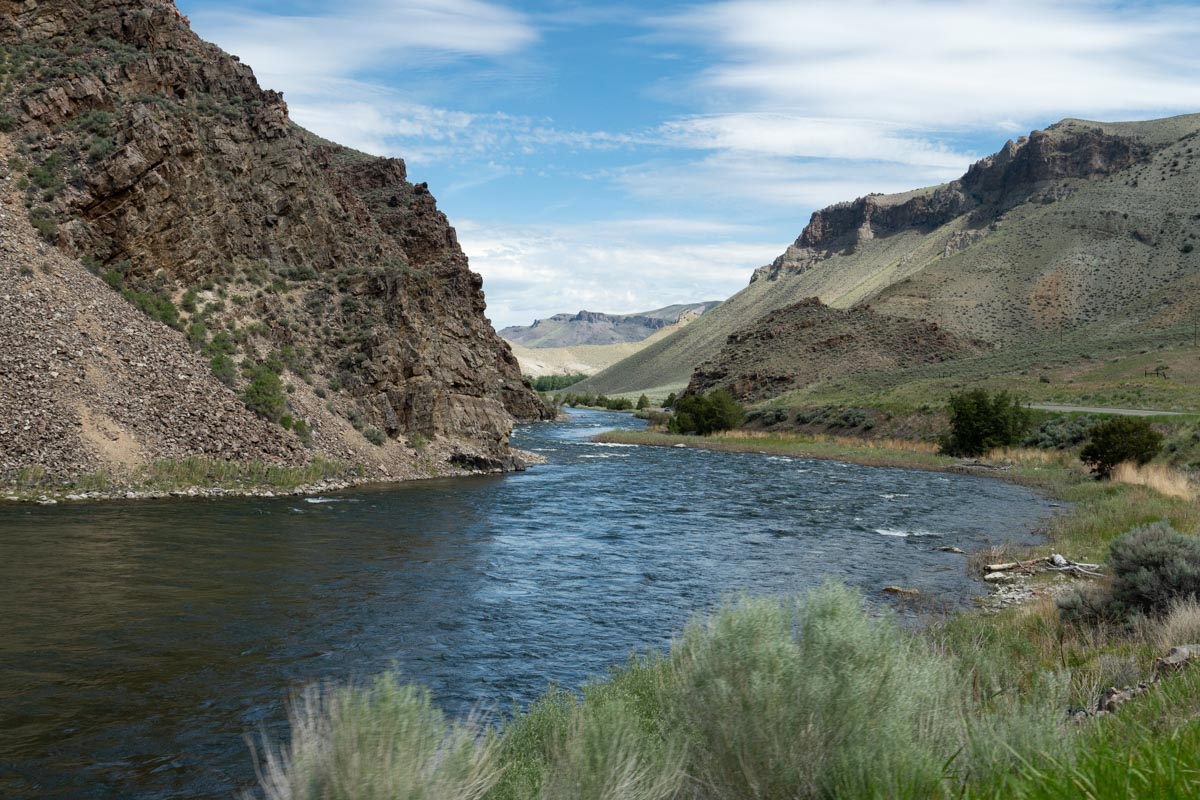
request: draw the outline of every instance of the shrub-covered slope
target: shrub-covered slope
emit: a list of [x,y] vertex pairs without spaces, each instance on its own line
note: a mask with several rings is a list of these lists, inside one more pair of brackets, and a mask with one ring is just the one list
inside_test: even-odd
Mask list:
[[831,308],[812,298],[771,312],[753,324],[731,335],[720,351],[696,369],[689,385],[689,393],[706,392],[715,387],[727,388],[738,400],[751,401],[776,396],[809,384],[864,370],[888,370],[941,362],[974,355],[989,348],[985,342],[964,338],[940,328],[937,324],[878,314],[866,305],[847,310]]

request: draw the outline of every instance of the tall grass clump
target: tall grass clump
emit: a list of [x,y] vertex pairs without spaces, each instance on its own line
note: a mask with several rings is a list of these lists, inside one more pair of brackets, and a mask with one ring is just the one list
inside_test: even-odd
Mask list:
[[495,745],[472,722],[451,723],[433,706],[427,691],[399,684],[395,676],[385,675],[364,688],[308,689],[290,708],[291,741],[279,750],[268,745],[258,772],[266,800],[475,800],[484,797],[499,777]]
[[1193,502],[1197,499],[1197,488],[1184,473],[1161,464],[1151,464],[1141,465],[1131,462],[1119,463],[1112,471],[1110,479],[1114,482],[1132,485],[1146,486],[1166,496]]

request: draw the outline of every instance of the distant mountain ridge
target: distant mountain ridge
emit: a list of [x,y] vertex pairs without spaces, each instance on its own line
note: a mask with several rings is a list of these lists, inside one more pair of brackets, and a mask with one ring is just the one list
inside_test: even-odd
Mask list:
[[[836,310],[869,305],[876,316],[928,322],[966,341],[982,340],[995,347],[1040,347],[1070,335],[1101,341],[1148,329],[1169,330],[1189,323],[1200,311],[1200,121],[1200,114],[1140,122],[1105,123],[1068,119],[1005,145],[999,152],[976,163],[958,181],[894,195],[871,195],[817,211],[796,241],[778,259],[756,271],[747,287],[702,319],[579,384],[582,391],[613,393],[679,390],[702,364],[706,373],[753,361],[760,372],[777,352],[781,362],[766,369],[771,374],[806,344],[783,336],[748,360],[733,351],[740,341],[762,344],[762,337],[744,333],[772,312],[814,296]],[[719,382],[758,397],[764,393],[750,387],[754,376],[728,373]]]
[[720,305],[722,301],[708,301],[696,303],[673,305],[650,311],[627,314],[611,314],[582,310],[574,314],[562,313],[534,321],[531,326],[511,326],[499,331],[500,336],[509,342],[529,348],[554,348],[584,345],[605,345],[638,342],[646,339],[658,331],[676,324],[682,319],[698,317]]

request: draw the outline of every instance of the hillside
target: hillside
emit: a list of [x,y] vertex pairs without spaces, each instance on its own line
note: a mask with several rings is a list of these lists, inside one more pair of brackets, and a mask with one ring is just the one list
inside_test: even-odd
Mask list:
[[749,286],[693,325],[582,383],[581,389],[612,393],[678,389],[687,383],[694,367],[717,355],[729,337],[774,310],[812,296],[837,309],[868,303],[877,314],[931,322],[950,332],[1005,348],[1019,346],[1035,360],[1037,344],[1065,336],[1096,341],[1182,326],[1200,311],[1200,254],[1193,245],[1200,230],[1200,114],[1146,122],[1104,123],[1067,120],[1014,142],[972,166],[962,178],[944,185],[896,195],[873,195],[817,211],[799,238],[774,262],[756,271]]
[[931,323],[878,314],[864,305],[847,310],[833,309],[812,298],[771,312],[730,337],[717,355],[701,364],[695,371],[688,388],[689,392],[705,392],[717,386],[726,387],[739,401],[750,402],[780,395],[797,388],[867,370],[881,371],[908,368],[973,356],[990,349],[985,342],[964,339]]
[[[23,239],[5,263],[21,323],[44,325],[37,342],[44,348],[76,342],[89,309],[101,309],[97,343],[76,366],[102,374],[110,395],[147,408],[142,422],[115,412],[83,388],[78,391],[83,405],[55,407],[56,425],[44,429],[48,448],[87,454],[67,463],[27,451],[4,466],[48,467],[63,479],[83,469],[129,466],[77,437],[91,412],[101,413],[113,437],[134,441],[132,461],[197,453],[299,460],[319,456],[363,464],[372,475],[434,474],[455,464],[487,468],[518,466],[507,445],[513,419],[542,419],[549,413],[522,379],[515,357],[487,322],[480,276],[470,271],[453,231],[425,185],[409,183],[403,161],[371,157],[323,140],[292,123],[281,94],[259,88],[249,67],[197,37],[170,0],[0,2],[0,123],[12,201],[5,234]],[[202,436],[186,426],[168,432],[142,424],[156,413],[147,399],[178,368],[170,403],[178,419],[193,419]],[[256,381],[270,389],[253,422],[230,403]],[[28,399],[10,381],[0,396],[0,417],[12,420]],[[0,344],[7,353],[21,353],[23,329],[9,318]],[[156,365],[158,377],[103,366],[115,358]],[[51,371],[51,394],[79,376],[73,369]],[[27,352],[33,364],[56,364],[53,351]],[[109,338],[126,329],[138,332],[139,346]],[[208,424],[218,408],[222,422]]]
[[549,375],[592,375],[672,335],[698,318],[694,315],[683,314],[676,323],[661,329],[640,341],[601,345],[582,345],[558,347],[529,348],[518,344],[509,343],[519,363],[523,375],[538,377]]
[[511,343],[535,349],[619,344],[639,342],[668,327],[701,316],[721,304],[719,300],[698,303],[673,305],[651,311],[620,315],[583,311],[573,314],[557,314],[547,319],[535,320],[531,326],[511,326],[500,330],[500,336]]

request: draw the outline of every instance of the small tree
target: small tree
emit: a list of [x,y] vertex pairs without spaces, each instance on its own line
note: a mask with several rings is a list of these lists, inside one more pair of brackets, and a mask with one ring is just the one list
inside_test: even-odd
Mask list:
[[646,394],[642,394],[637,401],[636,406],[636,410],[643,410],[649,408],[650,404],[650,400]]
[[974,457],[981,455],[994,448],[1012,446],[1019,441],[1029,425],[1028,411],[1022,407],[1018,399],[1003,390],[992,395],[982,388],[953,394],[948,401],[950,420],[950,430],[943,440],[941,446],[943,451],[949,455]]
[[1143,418],[1125,416],[1113,418],[1096,426],[1091,432],[1089,442],[1081,452],[1080,457],[1099,478],[1108,478],[1115,467],[1122,462],[1134,462],[1140,466],[1150,462],[1160,451],[1163,444],[1163,436],[1153,429],[1149,421]]
[[716,389],[704,395],[686,395],[678,399],[674,407],[675,412],[669,424],[669,430],[673,433],[707,435],[714,432],[738,427],[744,419],[744,409],[725,389]]
[[265,366],[261,365],[254,368],[250,382],[242,394],[243,401],[247,407],[261,416],[273,422],[281,422],[286,408],[286,396],[280,375]]
[[677,396],[675,392],[671,392],[666,398],[663,404],[663,408],[673,408],[677,401]]

